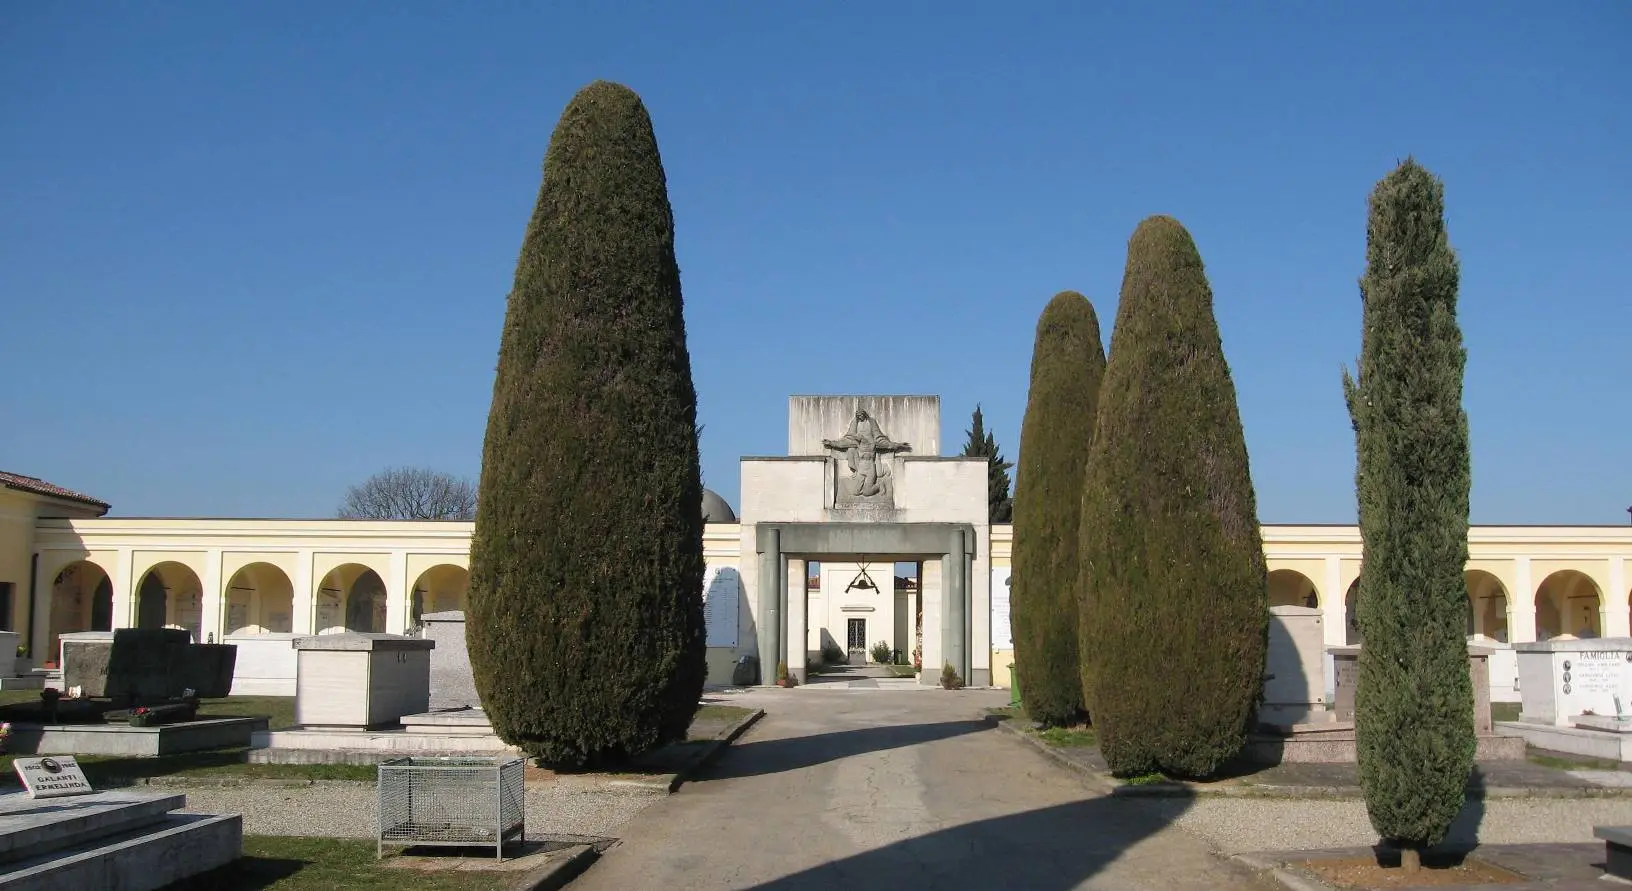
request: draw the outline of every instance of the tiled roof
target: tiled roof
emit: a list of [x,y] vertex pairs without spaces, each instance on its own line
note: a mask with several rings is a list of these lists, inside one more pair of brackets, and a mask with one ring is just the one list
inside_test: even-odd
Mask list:
[[0,484],[8,488],[61,499],[75,501],[102,508],[106,510],[110,505],[93,497],[64,488],[36,478],[8,472],[0,471]]

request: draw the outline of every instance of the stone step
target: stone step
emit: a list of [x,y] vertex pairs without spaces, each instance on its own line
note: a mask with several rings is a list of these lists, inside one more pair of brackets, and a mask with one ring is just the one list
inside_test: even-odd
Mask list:
[[0,864],[12,862],[98,838],[157,823],[170,812],[185,806],[185,795],[124,790],[56,798],[32,799],[23,791],[0,794]]
[[60,891],[64,889],[119,889],[123,891],[154,891],[186,878],[231,863],[239,857],[242,849],[242,817],[237,815],[167,814],[160,821],[134,830],[92,840],[0,867],[0,889],[7,891]]
[[477,709],[456,709],[401,716],[399,721],[405,731],[412,732],[460,735],[493,736],[494,732],[485,711]]

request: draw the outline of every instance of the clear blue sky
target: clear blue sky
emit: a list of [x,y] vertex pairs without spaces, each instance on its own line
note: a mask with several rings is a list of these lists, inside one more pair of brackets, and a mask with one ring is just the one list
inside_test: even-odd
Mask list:
[[1206,262],[1243,415],[1262,518],[1268,522],[1352,522],[1354,446],[1339,379],[1357,354],[1367,191],[1408,153],[1446,180],[1451,238],[1460,256],[1476,523],[1625,523],[1632,498],[1632,298],[1625,268],[1632,251],[1632,4],[1295,4],[943,4],[653,4],[385,3],[0,3],[0,408],[0,466],[98,495],[122,515],[331,516],[347,486],[393,464],[476,475],[506,294],[552,126],[577,87],[602,77],[639,90],[652,113],[671,186],[708,485],[738,504],[738,456],[785,453],[787,395],[797,393],[928,393],[942,396],[944,447],[954,450],[978,401],[1009,458],[1016,456],[1036,316],[1055,291],[1076,288],[1094,300],[1109,339],[1128,235],[1144,215],[1170,213],[1190,227]]

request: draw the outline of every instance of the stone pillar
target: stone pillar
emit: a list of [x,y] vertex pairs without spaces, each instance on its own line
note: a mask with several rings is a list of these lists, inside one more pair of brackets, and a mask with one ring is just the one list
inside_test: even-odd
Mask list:
[[[1324,645],[1329,646],[1341,646],[1346,644],[1345,588],[1342,584],[1342,562],[1340,556],[1327,556],[1324,560],[1323,579],[1318,588],[1323,621]],[[1328,703],[1332,701],[1335,691],[1335,663],[1332,654],[1323,650],[1322,658],[1323,676],[1322,689]]]
[[313,579],[315,554],[309,550],[299,550],[296,556],[296,568],[293,580],[291,630],[296,635],[309,635],[314,633],[314,593],[317,580]]
[[802,684],[806,680],[808,628],[806,590],[804,581],[808,576],[808,561],[800,559],[783,560],[784,576],[783,592],[787,600],[787,631],[784,636],[788,674]]
[[[964,534],[962,529],[950,533],[949,552],[944,560],[942,636],[944,640],[942,662],[951,665],[967,682],[967,614],[966,610],[968,581]],[[937,665],[932,668],[937,679],[943,666]],[[925,671],[932,667],[925,664]]]
[[200,633],[198,643],[220,643],[224,636],[223,621],[226,579],[223,579],[223,561],[221,549],[206,549],[204,573],[201,583],[200,602]]
[[388,556],[388,574],[383,580],[386,586],[386,607],[385,632],[395,634],[405,634],[408,628],[410,592],[409,587],[413,582],[408,576],[406,551],[393,551]]
[[1610,590],[1603,595],[1604,611],[1603,637],[1625,637],[1632,636],[1632,616],[1629,612],[1628,587],[1625,570],[1625,557],[1611,557],[1609,563],[1609,578]]
[[759,652],[761,684],[775,684],[776,669],[782,650],[782,637],[783,617],[781,611],[782,592],[781,585],[784,574],[780,530],[772,529],[764,534],[765,548],[760,554],[757,583],[758,595],[757,637]]
[[[975,659],[974,628],[975,624],[974,594],[977,584],[975,575],[976,547],[975,537],[972,530],[963,530],[961,534],[965,548],[964,570],[962,574],[963,586],[963,612],[964,620],[963,665],[960,672],[966,683],[973,686],[990,686],[989,670],[984,673],[988,676],[984,680],[975,676]],[[989,643],[987,650],[989,659]]]
[[944,659],[942,630],[945,612],[945,560],[930,560],[919,563],[919,592],[923,613],[921,665],[919,680],[920,685],[934,686],[939,683],[940,669]]
[[122,548],[117,551],[114,572],[110,580],[112,588],[112,628],[128,628],[136,626],[136,605],[133,550],[126,548]]
[[1537,641],[1536,610],[1536,591],[1532,581],[1530,557],[1516,557],[1514,561],[1514,590],[1509,593],[1509,643],[1532,642]]

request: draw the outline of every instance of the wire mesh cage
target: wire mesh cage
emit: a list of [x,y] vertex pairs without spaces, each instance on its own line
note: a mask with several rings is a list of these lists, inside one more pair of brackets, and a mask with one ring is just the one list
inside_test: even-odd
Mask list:
[[503,860],[505,841],[522,839],[525,833],[524,760],[520,758],[438,757],[405,757],[382,761],[378,767],[378,825],[377,856],[382,856],[386,844],[468,847],[494,846],[496,859]]

